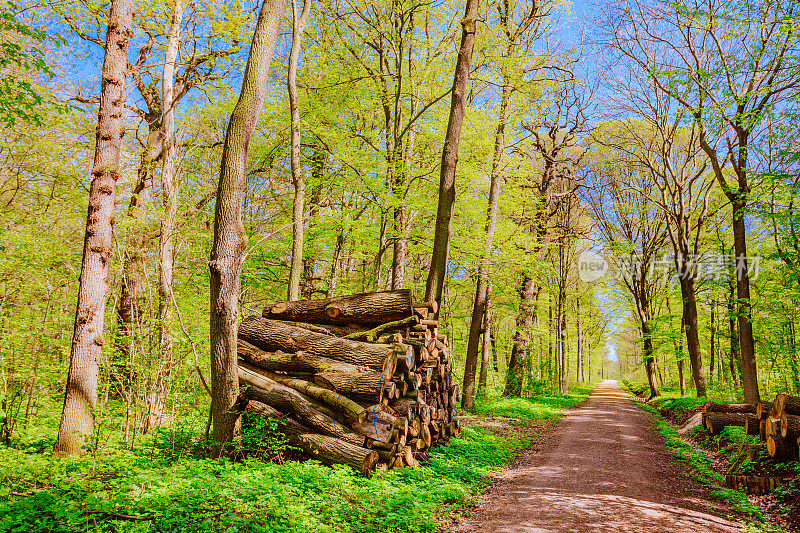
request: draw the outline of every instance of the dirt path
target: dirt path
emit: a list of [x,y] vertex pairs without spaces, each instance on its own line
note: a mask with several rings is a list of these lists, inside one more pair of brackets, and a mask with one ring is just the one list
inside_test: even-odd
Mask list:
[[674,463],[674,457],[650,427],[650,415],[631,402],[630,397],[613,381],[608,380],[599,385],[587,401],[567,412],[560,424],[537,446],[530,448],[479,500],[470,515],[449,529],[451,533],[633,532],[638,533],[663,532],[711,533],[741,531],[738,525],[708,513],[710,503],[700,485],[690,480]]

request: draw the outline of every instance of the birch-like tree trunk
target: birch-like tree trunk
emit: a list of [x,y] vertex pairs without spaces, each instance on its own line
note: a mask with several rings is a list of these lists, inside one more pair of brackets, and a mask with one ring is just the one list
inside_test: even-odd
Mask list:
[[299,111],[296,79],[298,62],[303,32],[309,16],[311,0],[304,0],[302,10],[298,17],[296,2],[292,0],[292,41],[290,50],[287,83],[290,109],[291,169],[294,192],[292,220],[292,229],[293,240],[287,299],[291,301],[298,300],[300,295],[300,283],[303,266],[303,248],[305,228],[305,196],[306,184],[300,160],[300,142]]
[[173,11],[162,79],[162,93],[163,111],[162,126],[164,134],[164,148],[161,181],[164,209],[159,240],[160,273],[159,278],[159,334],[160,360],[151,388],[147,393],[147,414],[143,430],[146,434],[159,423],[165,409],[169,377],[171,373],[173,350],[173,341],[171,330],[173,316],[172,297],[173,285],[174,239],[177,205],[177,198],[174,180],[176,162],[174,81],[177,58],[181,40],[181,27],[184,5],[182,0],[176,0]]

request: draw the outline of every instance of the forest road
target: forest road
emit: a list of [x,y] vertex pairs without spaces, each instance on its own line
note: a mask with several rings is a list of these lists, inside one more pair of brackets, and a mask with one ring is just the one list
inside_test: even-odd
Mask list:
[[670,533],[675,532],[710,533],[743,531],[737,524],[709,513],[711,503],[702,487],[676,466],[673,454],[662,444],[663,439],[651,429],[651,416],[632,402],[632,397],[618,386],[616,381],[606,380],[596,388],[587,401],[567,411],[560,423],[538,443],[528,448],[510,469],[478,500],[470,515],[448,529],[449,533],[496,533],[595,532]]

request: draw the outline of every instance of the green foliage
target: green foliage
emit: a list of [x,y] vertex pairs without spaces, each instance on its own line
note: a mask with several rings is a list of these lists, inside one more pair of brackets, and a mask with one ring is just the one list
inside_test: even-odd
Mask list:
[[475,409],[476,414],[487,416],[503,416],[517,418],[523,420],[550,420],[560,418],[564,408],[583,402],[594,387],[585,385],[575,387],[566,395],[555,393],[532,397],[522,398],[490,397],[477,399]]
[[[469,501],[470,495],[487,481],[487,473],[507,462],[527,443],[520,440],[501,437],[479,428],[467,428],[448,445],[433,450],[427,465],[415,470],[402,469],[378,473],[367,480],[345,466],[328,468],[314,461],[303,463],[288,461],[281,465],[252,459],[240,464],[222,460],[165,457],[146,447],[131,451],[117,450],[94,463],[90,457],[55,460],[47,455],[0,447],[3,482],[0,492],[0,530],[17,532],[74,531],[144,531],[154,526],[160,531],[200,531],[241,529],[251,531],[308,531],[353,532],[436,531],[443,513]],[[150,517],[142,522],[115,518],[112,513]],[[261,451],[264,442],[255,437],[251,428],[247,443]]]

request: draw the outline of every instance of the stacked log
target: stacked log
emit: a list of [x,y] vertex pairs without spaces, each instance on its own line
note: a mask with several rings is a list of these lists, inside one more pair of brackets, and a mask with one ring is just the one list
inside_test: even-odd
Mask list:
[[239,380],[242,390],[237,409],[284,420],[285,434],[291,443],[326,464],[346,463],[366,474],[378,468],[416,467],[431,446],[447,443],[452,436],[457,436],[460,428],[456,412],[459,390],[452,377],[453,361],[447,337],[438,333],[437,307],[435,303],[414,304],[409,290],[359,294],[326,299],[276,303],[265,308],[260,316],[247,317],[240,325],[238,342]]
[[760,402],[754,405],[744,404],[731,404],[710,402],[704,405],[703,410],[702,424],[712,434],[718,433],[726,426],[742,426],[747,435],[759,435],[761,441],[765,443],[770,455],[780,460],[790,460],[797,457],[800,444],[800,397],[791,396],[786,394],[778,394],[773,402]]
[[782,393],[777,395],[773,402],[761,403],[757,412],[762,418],[763,430],[761,436],[766,443],[769,454],[779,460],[792,460],[797,458],[800,445],[800,397]]

